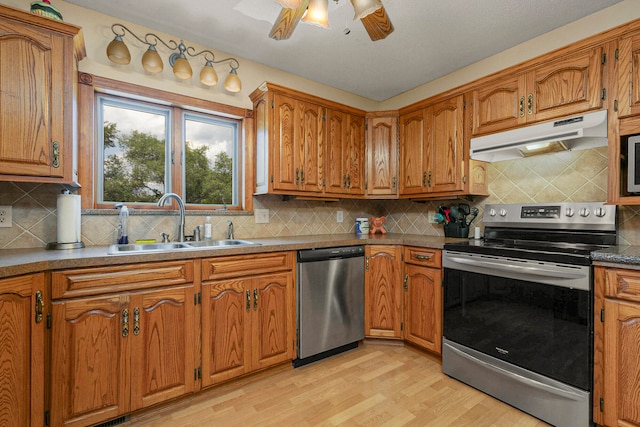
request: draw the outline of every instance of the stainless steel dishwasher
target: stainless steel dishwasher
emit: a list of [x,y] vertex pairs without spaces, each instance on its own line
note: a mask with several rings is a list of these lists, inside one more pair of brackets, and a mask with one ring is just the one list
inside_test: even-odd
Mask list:
[[364,246],[349,246],[304,250],[298,251],[297,280],[298,285],[297,294],[297,358],[292,364],[297,367],[358,346],[358,341],[364,339]]

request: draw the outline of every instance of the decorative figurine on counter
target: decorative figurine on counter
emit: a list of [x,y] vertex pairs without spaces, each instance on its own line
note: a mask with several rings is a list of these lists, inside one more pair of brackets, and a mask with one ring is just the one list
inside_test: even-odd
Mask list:
[[369,220],[369,233],[372,234],[379,232],[382,234],[386,234],[386,231],[383,225],[383,224],[386,220],[386,217],[370,217]]
[[30,10],[32,13],[47,17],[59,21],[63,21],[62,15],[56,7],[52,6],[49,0],[44,0],[40,1],[36,1],[32,2]]

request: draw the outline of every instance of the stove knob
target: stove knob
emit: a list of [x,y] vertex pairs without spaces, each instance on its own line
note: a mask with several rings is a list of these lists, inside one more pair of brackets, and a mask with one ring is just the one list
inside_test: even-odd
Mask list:
[[598,217],[604,217],[606,214],[606,209],[601,207],[594,209],[594,214]]
[[590,214],[590,212],[588,208],[581,208],[579,211],[580,216],[584,217],[588,217]]
[[507,211],[505,209],[501,209],[499,213],[501,215],[499,216],[505,217],[507,215]]
[[565,212],[566,216],[569,217],[573,217],[575,213],[574,209],[572,208],[567,208]]
[[492,208],[489,210],[489,214],[492,218],[493,217],[496,215],[496,210]]

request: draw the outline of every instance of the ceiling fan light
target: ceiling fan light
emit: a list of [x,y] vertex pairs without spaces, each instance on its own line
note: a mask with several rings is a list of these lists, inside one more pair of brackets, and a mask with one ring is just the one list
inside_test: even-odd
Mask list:
[[205,65],[202,69],[200,73],[200,81],[203,85],[210,86],[215,86],[218,82],[218,76],[215,70],[211,61],[207,61]]
[[274,0],[275,2],[279,4],[284,8],[293,9],[297,9],[299,6],[300,8],[301,0]]
[[308,8],[302,20],[304,22],[325,28],[330,28],[328,20],[328,0],[310,0]]
[[147,51],[143,54],[142,59],[142,64],[144,69],[149,72],[153,73],[157,73],[162,72],[163,68],[163,62],[154,45],[150,45]]
[[175,61],[173,65],[173,71],[174,75],[180,79],[184,80],[192,78],[192,69],[187,59],[183,56],[179,56]]
[[380,0],[351,0],[355,12],[354,19],[355,20],[361,19],[374,12],[383,6]]
[[116,35],[114,39],[109,44],[107,48],[107,55],[110,60],[115,63],[123,65],[126,65],[130,63],[131,57],[130,53],[126,45],[122,39],[120,35]]
[[233,93],[237,93],[241,91],[242,85],[238,75],[236,69],[232,68],[225,80],[224,85],[225,90]]

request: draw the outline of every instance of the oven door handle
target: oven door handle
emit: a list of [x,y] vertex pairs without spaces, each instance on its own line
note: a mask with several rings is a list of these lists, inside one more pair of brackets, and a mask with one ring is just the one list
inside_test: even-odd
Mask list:
[[514,273],[517,275],[531,275],[543,277],[547,277],[557,279],[578,279],[584,277],[584,272],[578,269],[574,271],[565,267],[559,267],[551,265],[547,265],[543,268],[527,265],[515,265],[502,262],[494,262],[486,260],[481,260],[458,257],[449,257],[448,259],[453,262],[478,267],[492,268],[504,272]]

